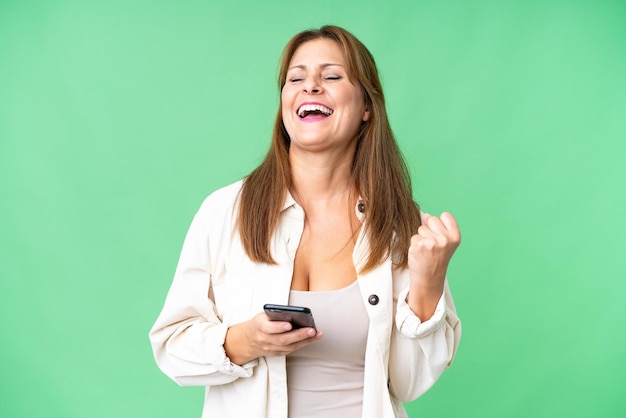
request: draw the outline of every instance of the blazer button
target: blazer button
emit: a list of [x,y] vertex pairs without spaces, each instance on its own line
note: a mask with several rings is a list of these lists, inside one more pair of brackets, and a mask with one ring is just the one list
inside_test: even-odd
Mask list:
[[377,305],[379,302],[379,297],[375,294],[373,294],[368,297],[368,302],[372,305]]
[[363,201],[361,199],[358,203],[357,208],[360,213],[365,213],[365,205]]

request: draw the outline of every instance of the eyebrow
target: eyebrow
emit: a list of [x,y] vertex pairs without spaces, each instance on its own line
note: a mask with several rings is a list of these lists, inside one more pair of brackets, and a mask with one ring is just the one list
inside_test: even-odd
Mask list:
[[[321,68],[326,68],[330,66],[338,66],[343,67],[343,65],[342,64],[334,63],[325,63],[320,65]],[[288,69],[287,71],[290,71],[294,69],[306,69],[306,65],[300,64],[301,65],[296,65],[289,68]]]

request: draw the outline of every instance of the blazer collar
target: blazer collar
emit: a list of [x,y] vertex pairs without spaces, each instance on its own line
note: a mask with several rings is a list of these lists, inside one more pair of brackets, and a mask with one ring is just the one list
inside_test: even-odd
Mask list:
[[[366,207],[364,199],[360,195],[354,208],[357,219],[362,223],[363,223],[365,219],[365,215]],[[296,207],[299,206],[289,191],[287,190],[284,202],[281,211],[282,212],[292,207]]]

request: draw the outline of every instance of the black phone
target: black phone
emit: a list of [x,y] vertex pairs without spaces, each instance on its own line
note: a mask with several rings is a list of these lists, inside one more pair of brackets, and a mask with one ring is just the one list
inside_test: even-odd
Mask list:
[[287,305],[264,304],[264,310],[271,321],[280,321],[291,322],[293,329],[308,327],[316,328],[312,313],[310,309],[306,307]]

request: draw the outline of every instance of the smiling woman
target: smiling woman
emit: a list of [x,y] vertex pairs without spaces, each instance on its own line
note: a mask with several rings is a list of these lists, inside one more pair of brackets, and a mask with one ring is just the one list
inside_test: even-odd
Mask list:
[[348,76],[344,56],[338,44],[331,39],[316,39],[301,45],[291,59],[281,95],[283,122],[291,140],[290,151],[292,158],[297,155],[293,153],[304,152],[312,147],[316,151],[333,149],[342,158],[352,159],[355,151],[357,130],[362,122],[366,122],[370,112],[366,110],[364,97],[359,87],[352,82]]
[[[347,31],[332,25],[300,33],[290,40],[284,51],[279,77],[281,99],[270,149],[264,161],[246,179],[212,193],[205,201],[193,221],[185,241],[174,280],[161,314],[150,332],[155,357],[162,370],[180,384],[206,386],[203,417],[349,417],[380,418],[407,417],[401,402],[413,400],[428,390],[453,361],[462,331],[446,279],[448,264],[460,241],[460,233],[454,217],[446,212],[439,217],[421,214],[412,197],[408,172],[388,122],[382,89],[374,60],[365,46]],[[316,327],[295,328],[290,322],[272,321],[263,311],[264,304],[307,304],[315,317]]]

